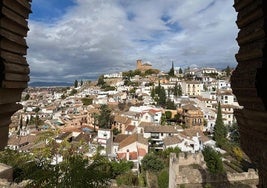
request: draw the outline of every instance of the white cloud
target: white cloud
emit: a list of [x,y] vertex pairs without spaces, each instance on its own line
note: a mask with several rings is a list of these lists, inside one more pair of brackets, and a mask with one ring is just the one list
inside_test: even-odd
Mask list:
[[176,66],[186,66],[192,64],[213,64],[222,63],[234,66],[235,62],[234,55],[237,51],[237,46],[235,39],[237,33],[237,29],[235,25],[236,14],[232,6],[232,1],[228,0],[219,0],[215,1],[209,0],[194,1],[170,0],[138,0],[134,1],[128,0],[116,0],[112,1],[96,0],[85,1],[83,0],[76,0],[76,5],[68,9],[65,15],[53,22],[39,22],[31,20],[29,22],[30,31],[27,40],[29,47],[27,58],[31,69],[31,81],[39,80],[60,81],[71,81],[75,79],[79,79],[97,77],[101,74],[129,70],[135,68],[135,63],[136,59],[142,59],[150,61],[154,67],[164,70],[166,70],[166,64],[173,60]]

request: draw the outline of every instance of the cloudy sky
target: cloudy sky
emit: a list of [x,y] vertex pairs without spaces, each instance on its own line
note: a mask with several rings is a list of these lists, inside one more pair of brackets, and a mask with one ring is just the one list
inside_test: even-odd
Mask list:
[[131,70],[135,69],[136,59],[141,59],[145,62],[150,62],[153,67],[165,71],[170,70],[172,60],[175,66],[185,68],[192,65],[216,67],[236,66],[234,55],[239,50],[235,40],[238,30],[235,24],[237,14],[233,7],[233,0],[32,0],[32,13],[29,19],[29,31],[27,41],[29,47],[27,57],[31,72],[31,82],[40,81],[61,81],[72,82],[76,79],[91,80],[102,74]]

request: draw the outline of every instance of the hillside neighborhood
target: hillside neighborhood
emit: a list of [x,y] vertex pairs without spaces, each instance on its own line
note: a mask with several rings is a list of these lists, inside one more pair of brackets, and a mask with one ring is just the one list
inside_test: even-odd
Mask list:
[[[22,109],[13,115],[7,148],[24,152],[31,152],[39,148],[45,147],[49,139],[53,139],[58,144],[66,142],[70,144],[79,145],[76,150],[90,159],[98,152],[112,160],[124,160],[133,162],[132,172],[140,172],[142,159],[152,151],[163,151],[169,148],[179,148],[180,152],[190,155],[196,155],[202,152],[205,147],[209,146],[223,155],[228,152],[225,148],[219,147],[214,138],[214,131],[219,107],[221,112],[223,123],[227,130],[227,139],[232,141],[233,135],[237,131],[234,110],[241,108],[232,92],[230,82],[231,71],[229,67],[223,70],[207,67],[190,67],[183,69],[170,64],[170,71],[165,73],[152,67],[150,63],[142,63],[142,59],[136,61],[136,70],[102,75],[95,81],[75,81],[73,87],[48,87],[28,88],[23,92],[21,101]],[[55,154],[52,163],[60,163],[63,159],[63,155]],[[229,159],[225,158],[226,163],[232,163]],[[49,132],[43,140],[39,137],[44,137]],[[228,165],[229,170],[232,165]]]

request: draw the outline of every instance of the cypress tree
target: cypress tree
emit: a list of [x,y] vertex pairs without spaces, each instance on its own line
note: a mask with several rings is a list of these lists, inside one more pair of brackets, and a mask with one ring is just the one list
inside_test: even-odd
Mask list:
[[174,65],[172,61],[172,66],[168,74],[170,75],[168,76],[174,76],[175,75],[174,72]]
[[78,86],[78,81],[76,79],[74,82],[74,87],[77,88]]
[[223,122],[221,108],[220,102],[219,101],[218,106],[217,116],[214,128],[214,138],[218,147],[222,147],[226,142],[227,130]]

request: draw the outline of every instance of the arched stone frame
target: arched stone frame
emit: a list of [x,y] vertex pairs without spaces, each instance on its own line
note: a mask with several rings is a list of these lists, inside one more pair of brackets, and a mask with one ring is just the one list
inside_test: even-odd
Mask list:
[[28,30],[28,24],[27,20],[31,11],[31,0],[0,0],[0,33],[1,37],[0,46],[0,149],[2,149],[7,145],[8,137],[9,125],[11,122],[11,116],[18,110],[22,108],[22,105],[18,104],[21,99],[21,94],[24,89],[27,88],[27,84],[29,80],[29,66],[27,62],[25,57],[27,50],[26,38]]
[[236,39],[240,48],[236,56],[238,64],[231,78],[231,83],[233,92],[237,98],[238,102],[243,108],[234,112],[237,120],[241,137],[241,147],[245,152],[257,166],[259,174],[259,183],[258,187],[267,187],[267,91],[266,93],[267,85],[267,54],[266,50],[267,16],[266,8],[267,4],[266,0],[234,0],[234,9],[238,12],[236,24],[240,30]]
[[[267,66],[266,37],[267,29],[266,9],[267,3],[263,0],[234,0],[234,7],[238,13],[237,20],[237,25],[240,30],[238,34],[237,41],[240,47],[236,57],[238,64],[231,78],[232,89],[240,105],[244,107],[243,109],[234,111],[240,129],[241,137],[241,147],[258,166],[260,179],[259,183],[259,187],[267,187],[267,114],[266,110],[267,106],[267,95],[266,91],[267,85]],[[22,107],[16,102],[20,101],[22,90],[27,87],[29,68],[25,57],[27,46],[25,40],[28,30],[27,21],[30,10],[30,4],[31,0],[0,0],[0,24],[1,37],[0,50],[1,59],[0,64],[0,150],[6,146],[8,137],[8,127],[12,114]]]

